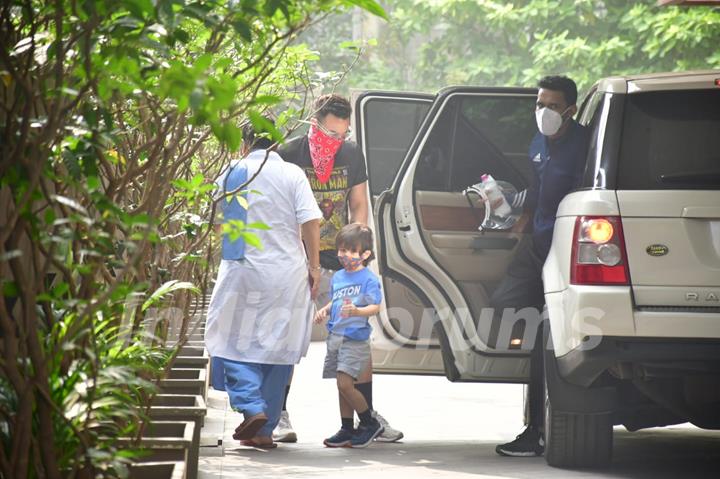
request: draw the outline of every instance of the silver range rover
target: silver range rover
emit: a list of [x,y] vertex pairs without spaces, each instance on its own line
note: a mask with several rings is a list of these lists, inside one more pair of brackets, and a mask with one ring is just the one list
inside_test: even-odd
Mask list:
[[[582,103],[576,120],[592,131],[583,182],[560,203],[551,250],[543,270],[545,292],[546,460],[552,465],[563,467],[599,466],[611,462],[613,425],[623,425],[629,430],[687,422],[706,428],[720,428],[720,70],[609,78],[596,83]],[[373,322],[373,359],[376,373],[442,374],[452,381],[527,383],[529,378],[529,332],[497,323],[488,313],[490,297],[519,248],[531,236],[531,212],[525,212],[506,228],[477,228],[483,223],[484,203],[464,193],[486,172],[521,191],[533,182],[533,171],[526,153],[536,130],[534,115],[536,90],[519,88],[450,87],[434,95],[388,92],[365,92],[356,97],[355,127],[367,161],[378,254],[375,264],[384,284],[385,308]]]
[[[604,79],[597,84],[586,100],[579,120],[591,126],[593,133],[583,188],[565,197],[558,210],[552,248],[543,272],[553,350],[546,355],[549,389],[546,424],[548,461],[573,464],[608,460],[614,423],[632,430],[689,421],[700,427],[720,428],[720,190],[720,71]],[[588,397],[598,401],[590,411],[573,411],[566,403]]]

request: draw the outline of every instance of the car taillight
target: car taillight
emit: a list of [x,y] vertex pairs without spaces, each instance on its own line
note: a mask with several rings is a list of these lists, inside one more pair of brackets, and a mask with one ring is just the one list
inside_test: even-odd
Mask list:
[[600,217],[583,216],[576,219],[571,255],[571,284],[582,285],[629,285],[629,274],[621,221],[619,217],[612,216]]

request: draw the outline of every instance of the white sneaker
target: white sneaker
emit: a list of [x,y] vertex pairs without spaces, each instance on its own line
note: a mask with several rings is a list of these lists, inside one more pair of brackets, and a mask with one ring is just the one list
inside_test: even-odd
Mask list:
[[384,427],[384,431],[379,435],[375,439],[376,442],[385,442],[389,443],[398,441],[404,437],[404,435],[402,432],[391,427],[385,418],[380,415],[380,414],[373,410],[371,415]]
[[276,427],[273,432],[272,437],[275,442],[293,443],[297,442],[297,436],[293,429],[290,421],[288,411],[282,411],[279,421]]

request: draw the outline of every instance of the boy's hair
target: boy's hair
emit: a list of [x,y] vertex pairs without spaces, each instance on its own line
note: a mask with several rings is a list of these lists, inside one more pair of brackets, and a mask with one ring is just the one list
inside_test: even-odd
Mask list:
[[336,249],[344,248],[359,252],[370,251],[370,256],[362,262],[366,266],[370,261],[374,259],[373,244],[373,235],[372,231],[368,226],[358,223],[352,223],[343,227],[338,233],[335,241],[336,245]]
[[577,98],[577,87],[575,82],[571,79],[565,76],[544,76],[538,83],[538,87],[549,90],[562,92],[565,100],[568,106],[572,106],[576,104]]
[[[275,143],[271,138],[264,136],[257,136],[254,128],[251,122],[248,121],[242,128],[242,137],[245,144],[249,146],[249,151],[252,151],[260,149],[265,150],[270,148]],[[270,117],[264,116],[267,121],[274,126],[274,122]]]
[[345,120],[350,118],[352,112],[352,108],[349,101],[345,98],[336,94],[327,94],[319,97],[314,101],[313,108],[315,112],[314,116],[318,120],[323,120],[328,114],[332,114],[337,117]]

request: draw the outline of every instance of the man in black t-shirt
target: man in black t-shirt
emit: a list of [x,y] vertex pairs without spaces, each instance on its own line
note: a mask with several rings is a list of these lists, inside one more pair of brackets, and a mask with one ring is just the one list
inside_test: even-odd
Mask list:
[[[325,119],[327,126],[319,122],[312,124],[308,135],[293,139],[279,149],[279,153],[284,160],[299,166],[305,171],[323,215],[320,226],[321,234],[321,264],[323,268],[335,271],[341,269],[335,248],[335,236],[342,227],[351,222],[367,224],[368,214],[367,177],[365,159],[358,145],[354,142],[344,141],[349,129],[349,118],[343,119],[327,112]],[[318,154],[316,158],[312,158],[310,147],[311,143]],[[315,146],[314,141],[315,137],[319,143]]]
[[[341,269],[335,247],[335,235],[346,224],[356,222],[367,225],[369,205],[366,164],[360,147],[355,143],[347,140],[350,135],[350,117],[353,110],[348,100],[338,95],[329,94],[319,97],[314,103],[314,114],[308,134],[288,142],[279,149],[280,156],[286,161],[300,166],[305,172],[323,215],[320,221],[320,253],[321,277],[316,304],[325,305],[329,300],[329,282],[334,272]],[[363,395],[372,411],[372,360],[357,379],[355,386]],[[295,442],[297,438],[290,425],[285,403],[280,422],[274,434],[274,440],[281,442]],[[403,434],[389,426],[383,417],[373,410],[373,414],[384,427],[386,431],[375,439],[380,442],[395,442],[402,438]],[[286,390],[286,403],[290,384]]]

